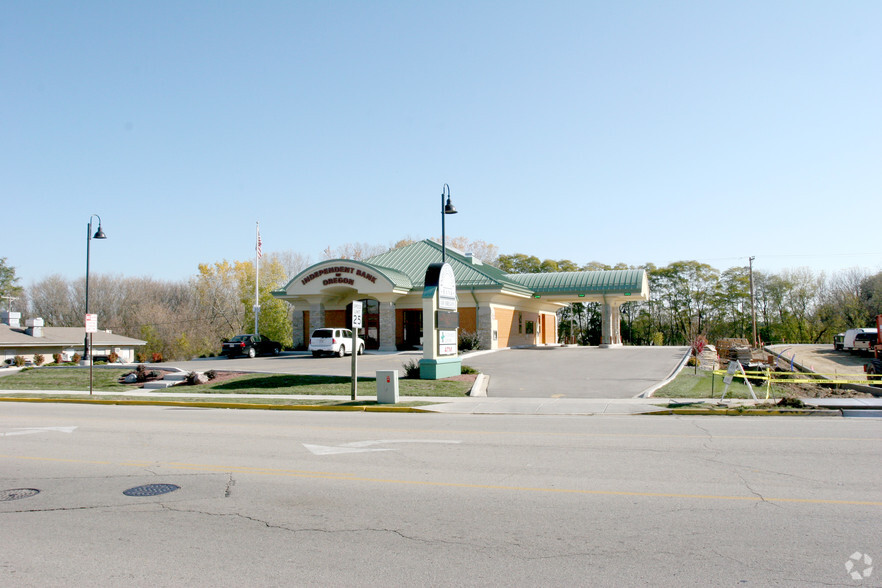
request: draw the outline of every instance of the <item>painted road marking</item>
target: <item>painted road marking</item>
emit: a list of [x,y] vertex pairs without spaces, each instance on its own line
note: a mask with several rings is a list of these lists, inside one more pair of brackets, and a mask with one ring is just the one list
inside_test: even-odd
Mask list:
[[363,441],[347,443],[339,446],[327,446],[302,443],[302,445],[315,455],[326,455],[386,451],[393,451],[393,449],[385,448],[373,448],[374,445],[380,445],[400,443],[422,443],[445,444],[458,444],[462,441],[438,440],[379,440],[375,441]]
[[74,426],[72,427],[46,427],[24,428],[17,429],[10,432],[0,433],[0,436],[11,436],[35,434],[45,432],[61,432],[70,434],[79,427]]
[[[530,487],[450,482],[373,478],[345,472],[328,472],[301,470],[290,470],[209,464],[165,463],[156,462],[150,465],[157,468],[164,467],[180,470],[225,473],[233,472],[243,474],[330,480],[384,484],[410,485],[443,488],[454,488],[539,493],[549,493],[600,496],[660,498],[724,501],[786,503],[797,504],[817,504],[882,507],[882,501],[867,501],[815,498],[774,497],[715,495],[679,493],[668,493],[562,488]],[[0,455],[0,459],[41,460],[88,464],[105,464],[123,466],[128,464],[93,461],[23,456]]]

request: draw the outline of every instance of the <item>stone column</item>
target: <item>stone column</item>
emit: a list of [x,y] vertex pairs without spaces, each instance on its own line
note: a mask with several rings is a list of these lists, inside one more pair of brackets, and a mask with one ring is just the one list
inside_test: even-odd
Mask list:
[[380,340],[379,351],[397,351],[396,340],[396,306],[394,302],[390,301],[379,301]]
[[609,303],[605,301],[602,304],[602,328],[601,347],[612,347],[621,346],[620,321],[621,321],[618,303]]
[[314,330],[325,326],[325,309],[323,303],[310,303],[310,332],[314,331]]
[[480,348],[484,350],[488,350],[493,348],[492,335],[492,310],[488,303],[480,306],[476,310],[476,327],[478,332],[480,344]]
[[292,322],[292,327],[293,345],[295,349],[307,342],[304,341],[304,321],[303,310],[295,310],[293,311]]

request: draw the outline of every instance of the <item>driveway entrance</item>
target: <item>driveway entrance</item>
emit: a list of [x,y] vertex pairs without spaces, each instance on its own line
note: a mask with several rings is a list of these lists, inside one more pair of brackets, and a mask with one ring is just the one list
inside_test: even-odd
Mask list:
[[678,367],[688,349],[687,347],[626,347],[603,349],[595,347],[550,347],[506,350],[464,358],[462,362],[490,376],[487,396],[494,397],[567,398],[629,398],[637,396],[647,389],[664,380]]

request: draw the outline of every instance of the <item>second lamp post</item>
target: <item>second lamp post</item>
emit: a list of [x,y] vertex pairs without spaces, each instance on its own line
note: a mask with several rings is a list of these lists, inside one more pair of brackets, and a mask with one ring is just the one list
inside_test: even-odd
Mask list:
[[[457,214],[457,211],[450,201],[450,192],[448,184],[445,183],[442,189],[441,202],[442,228],[442,263],[446,262],[445,224],[445,215],[450,214]],[[446,206],[444,200],[445,194],[447,198]]]
[[[85,293],[85,314],[89,315],[89,276],[90,254],[90,242],[92,238],[97,239],[106,239],[106,235],[102,232],[100,215],[91,215],[87,227],[87,255],[86,270]],[[87,331],[84,341],[84,352],[83,361],[91,363],[90,343],[89,334]],[[98,217],[99,225],[97,231],[92,236],[92,219]]]

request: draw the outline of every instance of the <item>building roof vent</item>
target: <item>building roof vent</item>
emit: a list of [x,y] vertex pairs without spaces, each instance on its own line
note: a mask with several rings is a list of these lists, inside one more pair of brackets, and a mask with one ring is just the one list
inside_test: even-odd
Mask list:
[[35,318],[26,320],[27,334],[36,337],[43,337],[43,332],[44,320],[41,318]]
[[21,313],[17,312],[6,311],[2,311],[0,314],[0,324],[3,324],[13,328],[20,328],[20,323]]
[[471,264],[476,265],[483,265],[483,264],[480,259],[476,258],[472,252],[466,252],[465,255]]

